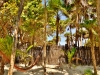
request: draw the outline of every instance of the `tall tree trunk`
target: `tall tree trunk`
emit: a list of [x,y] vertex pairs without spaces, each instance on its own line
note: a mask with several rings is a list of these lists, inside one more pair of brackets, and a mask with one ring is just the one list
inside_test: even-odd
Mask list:
[[15,30],[14,33],[14,44],[13,44],[11,58],[10,63],[10,67],[8,73],[8,75],[13,75],[13,71],[15,59],[15,56],[17,47],[18,39],[17,35],[19,22],[20,20],[20,16],[22,12],[24,4],[24,0],[20,0],[20,4],[18,12],[18,15],[16,19],[16,25],[14,29]]
[[57,11],[56,23],[56,45],[58,45],[59,38],[58,34],[59,36],[59,16]]
[[[99,41],[99,56],[100,54],[100,0],[97,0],[97,19],[98,31],[97,29],[98,33],[98,35],[99,39],[98,37]],[[99,63],[100,63],[100,57],[99,59]],[[100,64],[99,64],[99,65],[100,65]]]
[[46,0],[44,0],[44,14],[45,12],[44,17],[45,17],[44,22],[44,41],[43,54],[43,63],[44,75],[48,75],[46,73],[46,38],[47,40],[46,35],[47,34],[46,31],[47,19],[47,13],[46,4]]
[[94,47],[94,36],[91,30],[90,33],[90,37],[91,45],[91,49],[92,61],[94,69],[94,75],[97,75],[97,71],[96,64],[95,54]]

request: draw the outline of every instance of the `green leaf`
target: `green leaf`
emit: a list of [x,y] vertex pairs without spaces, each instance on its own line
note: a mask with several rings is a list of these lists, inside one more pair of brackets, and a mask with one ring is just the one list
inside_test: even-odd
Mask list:
[[27,52],[34,46],[32,45],[30,45],[26,51]]

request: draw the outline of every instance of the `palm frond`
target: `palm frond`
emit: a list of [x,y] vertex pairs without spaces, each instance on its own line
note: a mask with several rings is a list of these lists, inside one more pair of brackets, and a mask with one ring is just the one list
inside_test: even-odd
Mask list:
[[28,52],[33,46],[34,45],[30,45],[27,49],[26,52]]
[[8,56],[11,54],[13,42],[13,38],[11,36],[7,36],[4,38],[0,38],[0,50],[2,51]]

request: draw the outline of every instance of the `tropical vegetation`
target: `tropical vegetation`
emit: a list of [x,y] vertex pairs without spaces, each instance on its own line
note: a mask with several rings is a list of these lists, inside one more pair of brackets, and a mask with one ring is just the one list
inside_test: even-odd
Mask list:
[[[68,44],[68,47],[71,48],[74,44],[77,46],[82,46],[83,44],[83,40],[87,40],[88,41],[84,43],[85,47],[87,45],[91,46],[91,52],[92,60],[94,68],[94,74],[97,75],[96,61],[94,48],[95,43],[98,43],[99,48],[100,46],[100,32],[99,34],[100,28],[100,8],[99,10],[100,4],[100,0],[56,0],[0,0],[0,53],[2,54],[1,56],[3,59],[3,61],[9,59],[10,63],[10,67],[9,70],[8,75],[13,75],[13,70],[15,59],[15,58],[19,52],[19,56],[21,56],[22,54],[23,59],[28,56],[30,50],[30,55],[33,56],[33,50],[31,48],[35,47],[36,46],[42,46],[43,48],[43,61],[44,75],[46,75],[46,51],[46,45],[54,45],[58,46],[60,41],[62,40],[62,34],[64,38],[65,36],[66,38],[66,44]],[[71,56],[71,54],[72,53],[68,52],[69,62],[70,62],[72,57],[74,54],[73,52]],[[50,37],[52,37],[51,41],[47,39]],[[73,33],[73,29],[77,30]],[[99,50],[99,55],[100,53],[100,48]],[[65,17],[63,20],[62,17]],[[23,49],[25,50],[27,51],[23,51]],[[33,60],[33,57],[31,59]],[[34,61],[30,61],[33,62],[35,62]],[[8,58],[5,57],[7,56]],[[100,62],[100,57],[99,60]]]

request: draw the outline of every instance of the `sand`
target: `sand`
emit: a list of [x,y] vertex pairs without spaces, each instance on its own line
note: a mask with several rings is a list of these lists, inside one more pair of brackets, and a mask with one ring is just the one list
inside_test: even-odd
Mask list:
[[[46,71],[47,69],[47,75],[83,75],[85,70],[89,69],[93,71],[93,66],[83,66],[79,65],[77,66],[73,65],[70,69],[68,66],[69,65],[64,65],[59,67],[58,65],[47,65],[46,68],[47,66]],[[14,70],[13,75],[43,75],[43,70],[42,66],[36,66],[38,65],[35,66],[31,69],[25,72],[21,72],[15,69],[14,68],[13,72]],[[7,66],[5,66],[5,71],[4,75],[8,75],[7,74],[9,67]],[[100,75],[100,67],[97,67],[98,71],[98,75]],[[21,65],[22,65],[22,64],[21,63]]]

